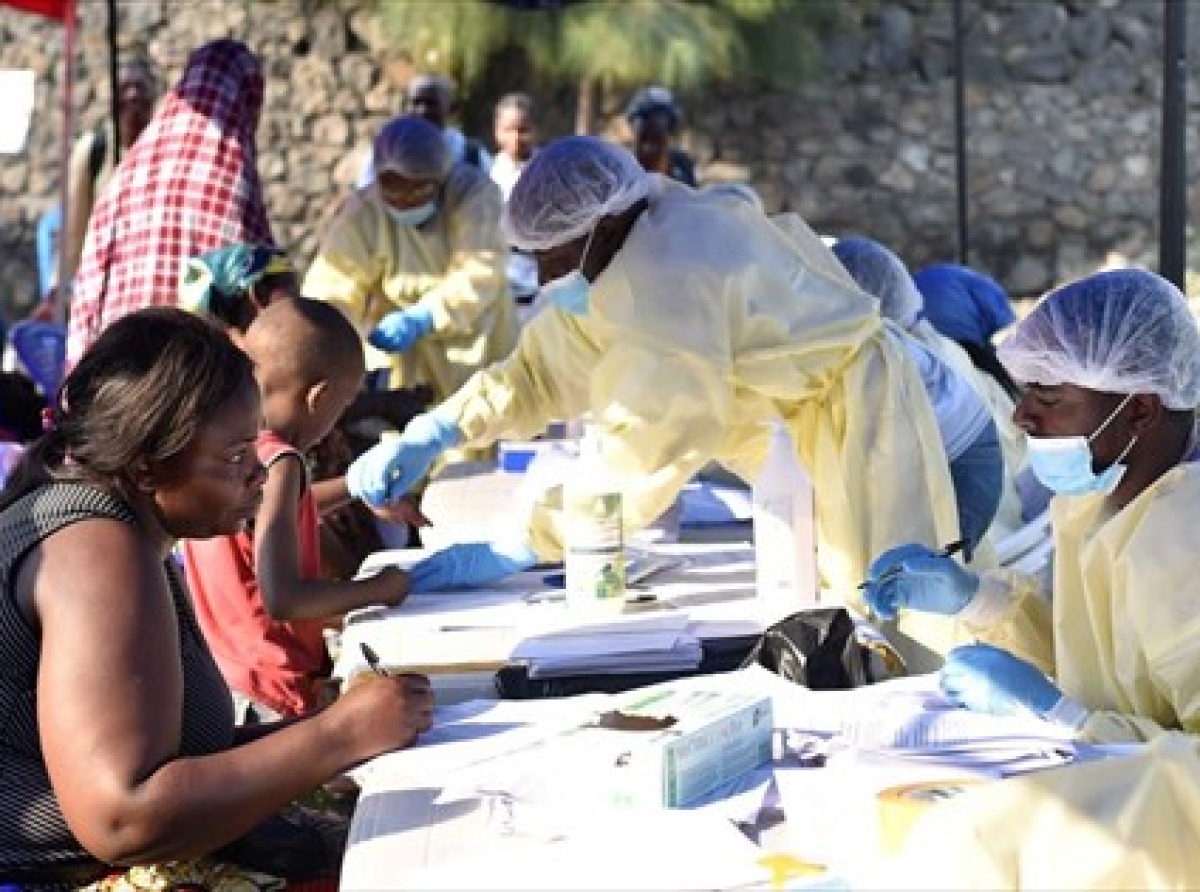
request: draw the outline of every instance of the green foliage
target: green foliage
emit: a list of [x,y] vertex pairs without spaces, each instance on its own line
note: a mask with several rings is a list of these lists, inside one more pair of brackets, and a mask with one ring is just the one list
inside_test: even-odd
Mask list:
[[751,79],[779,86],[793,86],[813,76],[818,67],[820,35],[846,20],[845,8],[863,0],[585,0],[556,9],[520,10],[488,0],[380,0],[381,16],[398,45],[408,51],[417,67],[445,71],[468,85],[483,76],[489,55],[516,46],[525,52],[533,70],[542,78],[561,81],[591,80],[625,88],[652,82],[683,89],[695,89],[716,81]]

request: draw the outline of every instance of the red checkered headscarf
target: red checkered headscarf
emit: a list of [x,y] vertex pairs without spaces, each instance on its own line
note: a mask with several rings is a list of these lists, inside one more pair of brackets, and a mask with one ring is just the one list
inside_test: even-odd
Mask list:
[[240,243],[273,244],[257,171],[255,136],[263,101],[263,78],[260,63],[244,44],[231,39],[207,43],[192,53],[182,77],[110,179],[91,215],[70,310],[67,361],[71,368],[106,326],[128,313],[150,305],[177,305],[183,267],[188,258],[226,245]]

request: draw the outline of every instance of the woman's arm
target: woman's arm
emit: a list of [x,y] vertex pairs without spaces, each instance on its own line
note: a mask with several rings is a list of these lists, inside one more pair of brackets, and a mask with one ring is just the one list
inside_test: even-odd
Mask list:
[[38,681],[39,731],[51,782],[72,833],[97,859],[117,865],[199,857],[237,838],[290,801],[353,765],[389,749],[407,746],[429,724],[432,705],[427,678],[373,679],[354,688],[329,709],[244,745],[210,755],[188,758],[180,757],[184,687],[174,606],[161,566],[162,556],[146,544],[135,527],[114,520],[81,521],[52,535],[26,561],[17,580],[18,595],[41,630],[42,650]]

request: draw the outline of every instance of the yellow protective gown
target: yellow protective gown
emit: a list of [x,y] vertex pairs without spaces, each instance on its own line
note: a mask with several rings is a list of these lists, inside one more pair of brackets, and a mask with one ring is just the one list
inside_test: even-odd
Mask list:
[[994,539],[1014,532],[1025,525],[1021,515],[1021,499],[1015,485],[1016,475],[1026,466],[1026,436],[1013,420],[1015,405],[1012,399],[995,378],[978,368],[959,344],[941,334],[927,321],[921,320],[909,330],[910,334],[951,367],[972,386],[988,408],[996,424],[1005,468],[1001,500],[988,537]]
[[439,401],[450,395],[476,371],[508,355],[516,341],[515,311],[507,290],[506,269],[508,249],[499,229],[501,203],[498,187],[477,167],[460,163],[453,169],[443,188],[438,214],[420,228],[400,225],[388,214],[375,186],[353,193],[327,228],[316,258],[306,274],[302,290],[305,295],[337,304],[364,335],[387,313],[421,303],[432,310],[435,328],[406,352],[387,356],[392,388],[429,384]]
[[[769,432],[763,421],[782,416],[815,485],[819,563],[824,584],[861,609],[857,586],[875,555],[902,542],[946,543],[959,538],[953,490],[933,411],[898,333],[881,321],[876,300],[862,292],[799,217],[775,223],[742,201],[694,191],[666,181],[660,183],[624,245],[592,286],[589,313],[581,318],[550,307],[527,322],[512,357],[479,374],[438,410],[454,418],[471,444],[538,434],[550,420],[591,412],[604,429],[604,455],[623,486],[627,530],[640,529],[659,516],[694,473],[713,459],[751,481],[765,458]],[[909,612],[889,635],[916,671],[935,668],[947,648],[961,639],[955,620]],[[547,559],[560,555],[559,492],[552,491],[532,509],[531,545]]]
[[983,638],[1037,663],[1054,678],[1063,692],[1094,711],[1081,731],[1082,739],[1107,743],[1150,739],[1166,730],[1200,731],[1200,581],[1191,518],[1200,517],[1200,464],[1188,463],[1173,468],[1112,517],[1104,517],[1104,495],[1055,498],[1050,505],[1055,541],[1052,609],[1037,579],[1003,571],[985,573],[985,585],[999,584],[1009,589],[1010,605],[989,628],[975,630]]
[[1195,851],[1200,834],[1200,743],[1189,734],[1166,734],[1130,756],[1077,765],[983,785],[929,809],[913,826],[900,853],[876,868],[882,885],[890,889],[1006,890],[1011,889],[1064,890],[1077,889],[1163,890],[1200,888],[1200,860]]

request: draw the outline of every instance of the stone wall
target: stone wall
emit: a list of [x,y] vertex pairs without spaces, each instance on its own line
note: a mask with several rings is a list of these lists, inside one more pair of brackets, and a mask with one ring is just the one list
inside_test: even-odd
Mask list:
[[[1022,297],[1106,263],[1116,254],[1154,266],[1157,256],[1159,126],[1161,86],[1161,3],[1156,0],[966,0],[967,20],[970,259]],[[747,181],[759,189],[769,210],[799,210],[821,233],[866,233],[891,245],[915,267],[935,259],[954,259],[956,235],[953,96],[950,4],[944,0],[865,4],[858,27],[827,36],[821,81],[790,91],[728,86],[682,97],[687,117],[683,143],[696,156],[703,179]],[[377,0],[192,0],[120,0],[122,34],[151,54],[168,86],[176,79],[191,48],[215,36],[243,38],[264,60],[269,84],[259,133],[261,172],[277,236],[304,265],[312,257],[321,219],[351,181],[372,134],[397,108],[410,70],[389,44],[377,16]],[[34,68],[38,78],[37,111],[26,153],[0,157],[0,310],[10,317],[32,301],[36,286],[33,237],[38,215],[55,200],[60,147],[61,28],[49,21],[0,8],[0,68]],[[74,102],[78,129],[94,126],[108,110],[104,0],[81,0],[82,23]],[[543,106],[543,136],[561,135],[573,119],[570,85],[527,85]],[[509,71],[465,99],[464,120],[486,139],[490,104],[513,80]],[[609,90],[602,98],[601,132],[618,140],[625,136],[619,114],[625,96]]]

